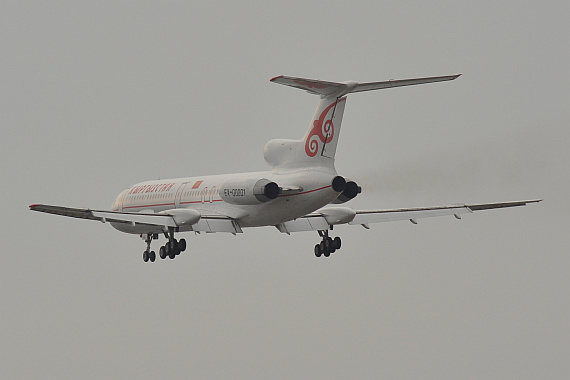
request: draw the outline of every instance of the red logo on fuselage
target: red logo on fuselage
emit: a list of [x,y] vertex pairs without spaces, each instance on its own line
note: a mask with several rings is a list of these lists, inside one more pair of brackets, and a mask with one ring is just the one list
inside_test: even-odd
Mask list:
[[328,144],[334,139],[334,125],[332,120],[334,116],[334,114],[327,120],[325,121],[328,113],[340,102],[346,100],[346,96],[329,105],[313,123],[313,127],[306,139],[305,150],[306,154],[310,157],[315,157],[319,150],[320,144]]

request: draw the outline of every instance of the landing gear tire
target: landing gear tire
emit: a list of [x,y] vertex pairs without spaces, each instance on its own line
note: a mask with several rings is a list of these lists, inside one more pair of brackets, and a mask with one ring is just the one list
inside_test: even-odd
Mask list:
[[165,259],[167,255],[165,249],[164,245],[163,247],[162,245],[159,250],[159,255],[161,259]]
[[334,243],[332,238],[328,237],[324,240],[326,251],[327,251],[332,254],[333,253],[334,253],[336,249],[335,248]]
[[155,262],[156,258],[156,255],[154,251],[151,251],[149,255],[149,259],[151,262]]
[[341,238],[337,236],[333,240],[333,247],[337,250],[341,248]]
[[174,239],[167,243],[171,252],[173,252],[175,256],[179,255],[181,253],[180,244],[176,239]]
[[320,244],[316,244],[314,248],[314,252],[316,257],[321,257],[322,253],[322,252],[320,248]]
[[327,247],[326,241],[322,241],[321,243],[317,245],[319,248],[320,253],[326,257],[329,257],[331,252],[330,251]]
[[143,260],[144,262],[148,262],[149,260],[149,255],[148,251],[144,251],[143,254]]
[[186,249],[186,243],[185,239],[180,239],[180,241],[178,243],[179,248],[181,252],[185,251]]

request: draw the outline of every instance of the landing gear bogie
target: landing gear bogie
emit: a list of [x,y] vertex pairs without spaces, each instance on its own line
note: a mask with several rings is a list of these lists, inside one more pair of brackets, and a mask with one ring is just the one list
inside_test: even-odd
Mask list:
[[333,238],[329,237],[328,229],[323,231],[318,231],[319,235],[321,236],[322,240],[319,244],[315,245],[314,252],[316,257],[321,257],[321,255],[325,257],[330,257],[330,255],[334,253],[341,248],[341,241],[340,237]]

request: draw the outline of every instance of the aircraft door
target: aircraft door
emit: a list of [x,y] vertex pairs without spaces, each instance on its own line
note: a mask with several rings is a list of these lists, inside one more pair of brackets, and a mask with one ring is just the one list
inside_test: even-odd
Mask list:
[[184,190],[188,183],[189,182],[184,182],[186,183],[182,183],[178,189],[175,196],[175,208],[179,208],[182,200]]
[[113,211],[119,211],[119,212],[123,211],[123,205],[126,191],[125,193],[125,191],[120,194],[119,195],[115,200],[112,207]]

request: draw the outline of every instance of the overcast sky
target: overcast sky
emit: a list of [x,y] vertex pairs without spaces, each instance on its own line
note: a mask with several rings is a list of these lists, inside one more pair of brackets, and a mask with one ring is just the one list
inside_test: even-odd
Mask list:
[[[0,375],[1,379],[220,378],[562,379],[570,377],[570,261],[569,256],[570,68],[570,5],[569,1],[388,2],[370,1],[207,2],[139,1],[0,1],[0,145],[3,255],[0,270]],[[364,193],[348,205],[361,209],[424,206],[544,198],[541,204],[465,215],[460,221],[450,217],[373,225],[370,231],[357,226],[338,227],[333,233],[343,238],[343,250],[327,259],[313,256],[318,233],[280,234],[275,228],[249,229],[239,236],[220,234],[185,235],[189,249],[174,260],[142,263],[143,241],[99,223],[30,212],[27,205],[38,203],[108,209],[117,194],[131,184],[150,179],[264,170],[263,146],[271,138],[301,138],[319,100],[314,95],[268,82],[278,74],[336,81],[374,81],[463,73],[456,81],[349,95],[336,157],[338,173],[362,184]]]

